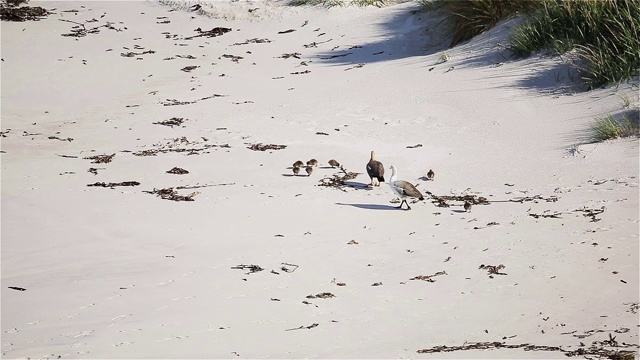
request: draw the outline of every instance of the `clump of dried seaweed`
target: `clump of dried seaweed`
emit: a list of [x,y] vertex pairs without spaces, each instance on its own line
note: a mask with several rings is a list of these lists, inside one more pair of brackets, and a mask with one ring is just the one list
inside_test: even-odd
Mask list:
[[496,266],[492,265],[488,265],[480,264],[479,269],[487,270],[490,277],[491,278],[493,278],[492,274],[493,275],[508,275],[505,273],[499,271],[503,269],[506,267],[502,264]]
[[305,297],[310,299],[314,298],[331,298],[335,297],[335,295],[331,293],[327,292],[323,292],[315,295],[309,295]]
[[173,187],[168,187],[170,188],[156,189],[155,188],[151,191],[142,191],[150,194],[155,194],[159,197],[163,199],[175,201],[195,201],[193,198],[201,192],[194,192],[190,194],[186,195],[180,195],[175,191]]
[[187,174],[190,172],[186,170],[178,167],[173,167],[173,168],[165,172],[172,174]]
[[336,173],[329,177],[322,178],[319,182],[319,186],[332,187],[344,191],[344,187],[357,187],[346,182],[353,179],[362,173],[348,172],[344,167],[340,166],[341,173]]
[[140,183],[136,181],[125,181],[123,182],[115,183],[111,182],[109,183],[101,182],[97,182],[92,184],[88,184],[87,186],[92,187],[106,187],[113,188],[117,186],[136,186],[140,185]]
[[158,122],[154,122],[153,124],[168,126],[173,128],[175,126],[180,126],[186,121],[188,121],[183,118],[173,117],[172,118]]
[[447,275],[446,271],[440,271],[435,273],[434,274],[425,276],[426,275],[419,275],[409,279],[412,280],[420,280],[434,283],[436,281],[432,279],[434,277],[443,275]]
[[429,196],[434,204],[439,207],[449,207],[448,201],[457,201],[464,202],[468,201],[473,205],[481,204],[486,205],[491,204],[485,197],[473,195],[447,195],[441,196],[435,195],[429,191],[424,190],[425,194]]
[[86,159],[93,160],[92,163],[107,163],[111,162],[114,156],[115,156],[115,152],[114,154],[108,155],[105,154],[101,155],[97,155],[83,158]]
[[210,37],[208,38],[220,36],[233,30],[231,28],[217,27],[216,27],[210,30],[203,30],[200,28],[195,29],[195,31],[199,34],[188,37],[185,37],[184,40],[190,40],[199,37]]
[[29,1],[15,0],[8,0],[5,2],[0,3],[0,20],[5,21],[23,22],[29,20],[37,21],[51,14],[48,10],[38,6],[33,7],[27,6],[17,7],[20,5]]
[[227,95],[215,94],[213,94],[213,95],[190,101],[180,101],[176,99],[166,99],[166,101],[162,102],[161,102],[164,106],[187,105],[197,103],[198,101],[205,100],[218,97],[223,97]]
[[256,151],[277,150],[285,149],[288,145],[267,144],[259,143],[254,143],[256,144],[252,144],[247,148]]
[[[203,153],[209,153],[206,150],[213,148],[230,148],[229,144],[212,144],[204,143],[208,140],[203,139],[202,141],[198,140],[188,140],[188,138],[183,136],[183,137],[171,139],[165,143],[161,143],[153,144],[154,148],[135,152],[132,155],[139,156],[155,156],[159,153],[178,152],[185,152],[189,155],[195,155]],[[201,145],[198,147],[194,147],[194,145]]]

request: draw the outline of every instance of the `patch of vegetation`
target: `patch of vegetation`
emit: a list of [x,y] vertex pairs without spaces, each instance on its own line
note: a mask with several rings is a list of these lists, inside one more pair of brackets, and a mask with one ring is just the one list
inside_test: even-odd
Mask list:
[[322,5],[327,7],[342,6],[340,7],[353,5],[362,7],[371,6],[381,7],[386,5],[391,1],[387,0],[289,0],[288,5],[292,6],[315,5]]
[[525,22],[516,28],[509,41],[509,48],[513,55],[521,57],[529,56],[533,52],[545,49],[558,54],[572,52],[572,65],[581,72],[583,81],[592,89],[608,84],[622,82],[640,74],[640,1],[634,0],[542,0],[520,1],[488,0],[419,0],[427,11],[441,10],[448,16],[447,23],[452,27],[453,33],[451,46],[470,39],[493,27],[501,20],[524,14]]
[[534,7],[539,1],[520,1],[486,0],[421,0],[420,2],[427,11],[441,10],[448,14],[447,22],[452,28],[453,34],[453,38],[450,46],[454,46],[460,43],[468,40],[492,28],[500,21],[507,18],[513,17]]
[[525,23],[516,29],[510,40],[510,49],[515,56],[527,56],[532,52],[544,49],[560,54],[574,50],[578,60],[573,64],[584,73],[583,79],[590,89],[611,83],[621,82],[638,75],[640,67],[640,2],[633,0],[541,0],[527,18]]
[[625,114],[618,118],[611,115],[604,117],[596,118],[595,122],[591,125],[591,136],[589,140],[592,142],[601,142],[606,140],[630,137],[640,137],[640,131],[638,117],[633,118],[632,116]]

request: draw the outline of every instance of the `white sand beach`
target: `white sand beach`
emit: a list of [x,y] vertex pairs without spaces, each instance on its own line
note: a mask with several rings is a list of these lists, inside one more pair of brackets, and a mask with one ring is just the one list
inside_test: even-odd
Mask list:
[[[134,358],[417,358],[567,358],[566,352],[592,348],[639,351],[639,139],[587,143],[584,137],[595,117],[620,112],[625,97],[638,104],[638,80],[589,92],[577,87],[563,58],[541,54],[512,60],[504,46],[517,19],[506,22],[466,43],[451,48],[441,18],[424,13],[413,1],[384,7],[291,7],[280,1],[238,1],[198,2],[114,1],[29,2],[53,11],[40,21],[1,22],[1,351],[3,358],[123,359]],[[389,186],[371,187],[365,168],[372,149],[391,177],[391,164],[398,168],[398,177],[415,185],[426,198],[401,211]],[[316,158],[319,163],[310,174],[293,175],[292,163]],[[495,342],[506,345],[443,351],[420,350]],[[339,186],[321,186],[348,173],[359,173]],[[462,197],[479,200],[465,213]],[[329,159],[337,160],[345,171],[328,166]],[[184,174],[166,173],[175,167],[189,171]],[[429,168],[436,172],[433,181],[425,178]]]

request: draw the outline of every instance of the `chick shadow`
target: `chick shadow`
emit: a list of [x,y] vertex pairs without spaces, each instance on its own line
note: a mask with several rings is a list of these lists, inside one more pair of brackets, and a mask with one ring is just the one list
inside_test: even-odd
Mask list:
[[468,211],[462,210],[452,210],[452,212],[457,213],[465,213]]
[[284,177],[303,177],[305,178],[310,177],[308,175],[304,174],[305,175],[301,174],[297,175],[293,174],[283,173],[281,175]]
[[391,206],[390,205],[370,204],[358,204],[338,203],[334,203],[337,205],[346,206],[350,206],[362,209],[375,210],[401,210],[397,207]]

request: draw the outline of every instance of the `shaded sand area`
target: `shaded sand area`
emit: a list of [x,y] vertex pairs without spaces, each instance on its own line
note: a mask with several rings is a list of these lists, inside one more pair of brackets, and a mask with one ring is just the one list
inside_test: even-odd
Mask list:
[[[638,139],[588,144],[584,137],[593,118],[621,110],[623,95],[637,103],[638,82],[587,92],[579,91],[560,58],[537,55],[512,61],[504,48],[513,20],[451,50],[439,16],[427,16],[412,2],[381,8],[290,8],[279,2],[216,2],[198,7],[183,3],[74,1],[70,2],[31,2],[54,12],[38,22],[2,22],[1,224],[2,276],[2,357],[7,358],[557,358],[638,350]],[[426,198],[401,211],[389,186],[369,187],[365,166],[373,149],[390,177],[389,165],[397,166],[399,178],[416,185]],[[317,158],[312,174],[293,175],[292,163]],[[462,207],[464,197],[476,203],[468,213]],[[327,165],[330,158],[339,161],[345,171]],[[430,168],[436,174],[431,182],[424,177]]]

